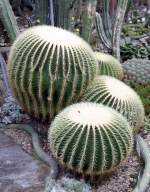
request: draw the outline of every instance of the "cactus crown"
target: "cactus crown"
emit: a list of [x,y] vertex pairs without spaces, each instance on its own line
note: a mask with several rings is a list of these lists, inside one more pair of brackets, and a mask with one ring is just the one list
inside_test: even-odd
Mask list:
[[104,174],[108,172],[113,171],[120,163],[126,159],[130,152],[132,148],[132,132],[130,127],[128,123],[125,118],[113,109],[103,105],[94,103],[90,103],[80,103],[69,106],[56,116],[50,128],[49,133],[49,137],[50,147],[54,155],[60,163],[64,165],[68,168],[83,174],[96,175]]
[[113,108],[119,112],[128,119],[130,123],[134,130],[138,130],[143,124],[144,118],[144,108],[140,98],[133,89],[132,89],[128,86],[122,82],[112,77],[105,76],[101,76],[94,79],[94,80],[87,89],[84,95],[82,100],[85,101],[100,103],[107,105]]
[[101,75],[105,75],[112,76],[116,78],[121,80],[123,77],[123,69],[121,65],[118,60],[114,57],[108,54],[97,52],[95,52],[96,59],[98,60],[98,74]]
[[44,26],[38,26],[29,29],[20,35],[12,47],[9,59],[8,70],[9,81],[14,94],[19,102],[26,111],[34,116],[43,120],[46,120],[58,113],[61,109],[70,104],[77,101],[82,95],[85,89],[96,74],[97,67],[97,63],[94,56],[94,53],[86,42],[74,34],[70,33],[70,32],[56,27]]

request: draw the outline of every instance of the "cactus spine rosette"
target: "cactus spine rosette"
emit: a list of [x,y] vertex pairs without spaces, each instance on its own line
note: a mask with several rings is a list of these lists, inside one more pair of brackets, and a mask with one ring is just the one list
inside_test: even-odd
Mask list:
[[108,106],[113,108],[122,114],[129,121],[132,128],[136,131],[143,125],[144,119],[144,108],[140,98],[136,93],[135,91],[125,84],[119,80],[116,79],[112,77],[106,76],[102,76],[100,77],[96,77],[93,82],[89,85],[84,95],[82,100],[84,101],[88,101],[92,102],[101,103]]
[[48,26],[38,26],[29,29],[22,33],[15,42],[11,50],[8,67],[8,73],[10,85],[12,89],[15,96],[21,105],[27,112],[35,117],[46,120],[52,117],[64,107],[72,103],[77,101],[82,95],[85,89],[89,83],[94,77],[96,73],[97,67],[97,63],[94,56],[94,53],[86,42],[74,34],[68,31],[59,28]]
[[95,52],[95,55],[98,62],[98,74],[101,75],[105,75],[112,76],[118,79],[122,80],[123,78],[123,70],[122,66],[118,60],[114,57],[108,54],[97,52]]
[[127,158],[130,153],[132,149],[133,138],[132,137],[132,130],[129,125],[127,121],[123,116],[113,109],[103,105],[94,103],[86,102],[88,103],[82,103],[74,104],[66,108],[60,113],[56,116],[49,130],[49,137],[50,147],[53,154],[60,163],[68,168],[73,170],[84,175],[88,175],[92,176],[97,175],[102,175],[111,172],[116,168]]

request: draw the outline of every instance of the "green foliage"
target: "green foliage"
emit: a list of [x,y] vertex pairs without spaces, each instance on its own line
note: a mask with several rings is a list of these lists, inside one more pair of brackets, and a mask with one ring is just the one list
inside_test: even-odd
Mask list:
[[150,61],[146,59],[130,59],[132,60],[128,60],[123,64],[123,68],[125,76],[125,80],[134,82],[134,83],[146,85],[147,84],[150,82]]
[[144,106],[145,111],[146,115],[149,115],[150,113],[150,84],[144,85],[140,85],[133,82],[130,82],[130,84],[132,87],[137,93],[140,97]]
[[15,18],[14,14],[10,5],[9,0],[0,0],[0,18],[4,26],[4,27],[8,33],[8,35],[11,41],[13,42],[15,40],[19,33],[19,31]]
[[134,131],[138,131],[141,126],[143,125],[144,117],[144,108],[139,96],[137,95],[135,91],[128,86],[122,82],[112,77],[106,76],[102,76],[95,78],[93,82],[90,84],[85,93],[82,100],[84,101],[88,101],[97,103],[101,103],[108,106],[113,108],[123,115],[125,117],[126,117]]
[[102,175],[114,171],[122,162],[126,160],[132,149],[132,145],[133,139],[132,130],[129,125],[125,118],[113,109],[99,104],[93,103],[79,103],[70,106],[65,109],[60,113],[56,117],[51,125],[48,138],[50,143],[50,147],[53,154],[60,163],[69,169],[82,174],[91,176],[98,175]]
[[140,45],[134,45],[131,43],[126,43],[125,45],[121,46],[121,57],[123,61],[125,61],[129,59],[136,58],[143,59],[150,58],[150,50],[148,46]]
[[30,114],[34,116],[43,120],[50,119],[63,108],[72,103],[77,101],[83,94],[86,88],[96,75],[97,65],[93,52],[87,43],[77,36],[65,30],[59,28],[47,26],[39,26],[28,29],[24,32],[20,36],[15,42],[11,50],[8,67],[9,82],[15,96],[23,108]]
[[97,52],[95,52],[95,55],[98,61],[98,75],[105,75],[112,76],[116,78],[121,80],[123,77],[123,70],[122,66],[118,60],[114,57],[108,54]]
[[126,24],[128,25],[124,25],[123,28],[123,32],[125,36],[131,36],[129,37],[134,36],[140,36],[144,34],[149,32],[148,28],[144,27],[144,25],[142,24]]

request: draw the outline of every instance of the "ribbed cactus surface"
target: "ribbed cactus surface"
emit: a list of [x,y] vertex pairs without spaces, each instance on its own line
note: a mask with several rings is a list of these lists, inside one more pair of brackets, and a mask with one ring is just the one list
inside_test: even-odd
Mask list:
[[93,52],[87,43],[77,36],[65,30],[59,28],[48,26],[38,26],[29,29],[20,35],[13,45],[9,58],[8,67],[8,73],[10,85],[12,89],[15,96],[21,105],[26,111],[34,116],[43,120],[49,119],[55,115],[59,110],[73,102],[76,102],[82,95],[85,89],[89,83],[94,77],[96,73],[97,67],[97,63],[94,56]]
[[140,98],[136,93],[135,91],[125,84],[119,80],[115,78],[107,76],[102,76],[94,79],[94,81],[90,84],[85,93],[82,100],[84,101],[88,101],[92,102],[101,103],[105,105],[107,105],[113,108],[122,114],[122,115],[126,117],[133,129],[136,131],[143,125],[144,119],[144,108]]
[[129,125],[125,118],[113,109],[106,106],[100,104],[92,103],[86,102],[88,103],[80,103],[72,105],[66,108],[60,113],[56,117],[53,122],[49,130],[49,137],[50,147],[53,154],[60,163],[68,168],[85,175],[87,174],[91,176],[104,174],[114,170],[121,163],[127,158],[131,151],[132,147],[132,130]]
[[149,83],[150,81],[150,61],[145,59],[135,59],[137,58],[126,61],[123,65],[122,64],[125,75],[125,79],[123,80],[128,81],[132,81],[140,84],[144,84],[144,85]]
[[112,76],[116,78],[121,80],[123,77],[123,70],[122,66],[118,60],[114,57],[108,54],[97,52],[95,52],[95,55],[98,62],[98,74],[101,75],[105,75]]

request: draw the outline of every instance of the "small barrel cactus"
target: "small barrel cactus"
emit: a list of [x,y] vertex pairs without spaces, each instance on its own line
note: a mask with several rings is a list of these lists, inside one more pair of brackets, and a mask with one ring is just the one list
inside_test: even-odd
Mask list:
[[113,109],[103,105],[94,103],[86,102],[88,103],[80,103],[74,104],[66,108],[60,113],[56,116],[49,130],[49,137],[50,147],[53,154],[60,163],[69,169],[84,175],[90,175],[91,177],[97,175],[102,175],[113,171],[127,158],[130,153],[132,149],[133,138],[132,137],[132,130],[129,125],[127,121],[123,116]]
[[116,78],[121,80],[123,77],[123,70],[122,66],[118,60],[114,57],[108,54],[97,52],[95,52],[95,55],[98,62],[98,74],[101,75],[105,75],[112,76]]
[[10,85],[15,96],[25,111],[37,118],[44,120],[48,120],[56,114],[63,108],[71,103],[76,102],[82,95],[85,89],[89,83],[94,77],[96,75],[97,65],[94,54],[92,50],[86,42],[79,37],[74,34],[70,32],[56,27],[46,26],[37,26],[27,30],[21,34],[12,46],[8,64],[8,73]]
[[107,76],[102,76],[100,77],[96,77],[92,83],[88,87],[84,95],[82,100],[84,101],[88,101],[92,102],[101,103],[108,106],[113,108],[119,112],[124,116],[125,116],[134,130],[136,131],[143,125],[144,119],[144,108],[140,98],[136,93],[135,91],[125,84],[119,80],[115,78]]
[[132,81],[139,84],[143,84],[144,85],[149,83],[150,81],[150,61],[145,59],[133,59],[126,61],[123,65],[122,64],[123,68],[125,76],[124,80],[127,81]]

